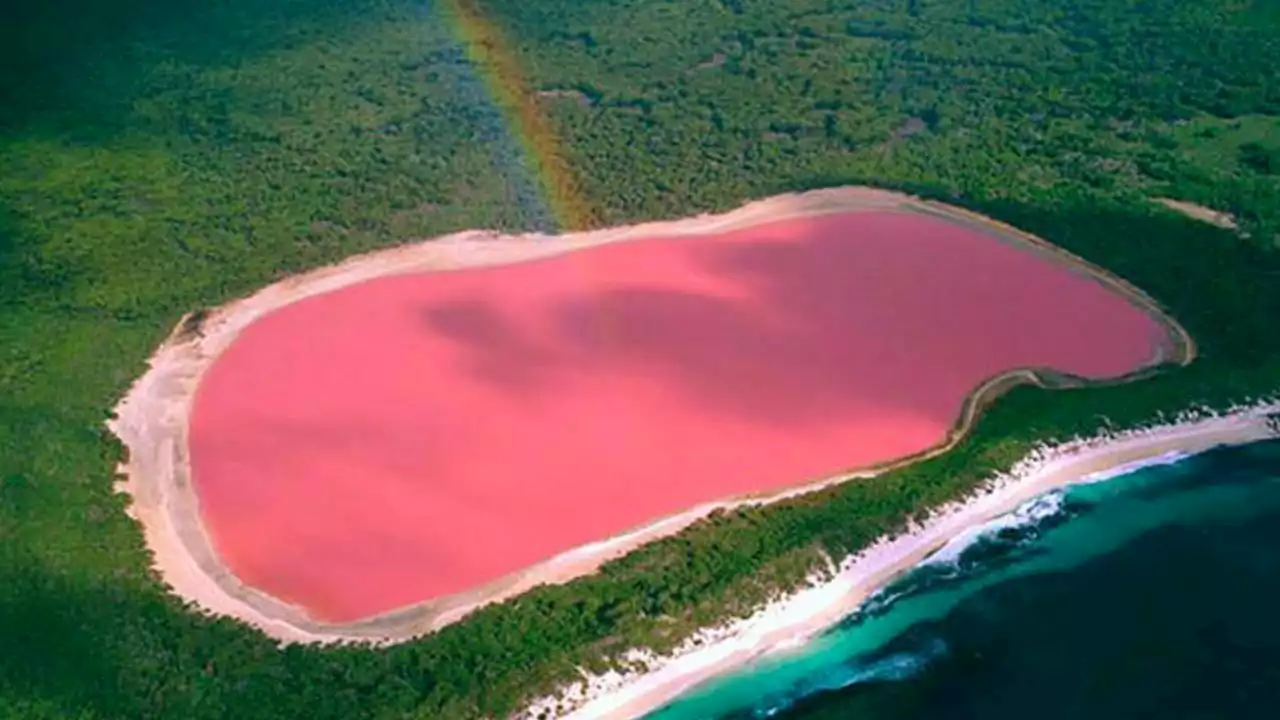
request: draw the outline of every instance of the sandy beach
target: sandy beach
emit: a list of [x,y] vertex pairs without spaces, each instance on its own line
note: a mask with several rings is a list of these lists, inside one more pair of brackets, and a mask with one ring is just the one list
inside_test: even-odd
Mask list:
[[1226,445],[1237,445],[1280,437],[1280,402],[1273,400],[1215,415],[1189,411],[1171,423],[1070,441],[1037,450],[1016,464],[1009,472],[996,477],[967,500],[939,508],[930,520],[906,535],[878,543],[842,563],[834,578],[814,581],[811,586],[766,607],[748,619],[726,626],[708,629],[688,641],[673,656],[660,658],[636,651],[631,657],[649,670],[593,676],[564,689],[560,696],[541,699],[517,717],[527,720],[543,717],[582,720],[638,718],[659,708],[699,684],[747,664],[756,657],[797,647],[854,611],[870,595],[968,529],[994,519],[1055,488],[1088,481]]
[[393,643],[429,632],[458,620],[480,606],[511,597],[540,584],[564,582],[587,573],[642,544],[676,532],[718,508],[771,502],[937,455],[959,443],[982,407],[1014,384],[1038,384],[1056,387],[1084,384],[1079,380],[1022,368],[991,379],[970,394],[945,440],[921,453],[877,466],[855,468],[823,478],[801,478],[785,491],[723,498],[575,549],[481,587],[351,623],[327,623],[316,620],[303,609],[241,582],[218,557],[202,521],[190,474],[189,421],[197,387],[207,370],[247,326],[269,313],[301,300],[377,278],[427,271],[487,267],[545,258],[589,247],[649,237],[677,238],[706,235],[788,218],[807,218],[860,210],[917,212],[937,216],[1019,243],[1071,265],[1122,296],[1161,323],[1169,332],[1170,346],[1128,381],[1166,364],[1186,364],[1196,356],[1195,342],[1153,299],[1127,282],[1034,236],[958,208],[874,188],[845,187],[770,197],[725,213],[558,236],[535,234],[507,236],[487,231],[469,231],[358,256],[338,264],[282,280],[238,301],[186,316],[150,361],[150,366],[117,407],[109,426],[129,450],[117,489],[133,498],[128,511],[141,523],[158,572],[175,592],[204,610],[244,621],[285,642],[327,642],[347,640]]

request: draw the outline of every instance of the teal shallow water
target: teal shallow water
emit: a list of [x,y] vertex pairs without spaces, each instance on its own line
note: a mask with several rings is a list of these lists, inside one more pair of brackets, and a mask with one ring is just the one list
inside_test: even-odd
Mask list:
[[1280,718],[1280,584],[1280,441],[1228,448],[1049,493],[951,544],[877,595],[844,622],[793,653],[768,658],[701,687],[650,716],[650,720],[710,720],[716,718],[896,718],[1157,717]]

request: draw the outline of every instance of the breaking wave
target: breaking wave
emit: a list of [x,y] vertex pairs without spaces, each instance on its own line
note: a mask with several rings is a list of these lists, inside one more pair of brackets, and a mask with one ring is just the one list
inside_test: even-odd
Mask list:
[[[1048,530],[1087,510],[1088,505],[1070,499],[1065,490],[1059,489],[1034,498],[1009,513],[972,528],[956,536],[901,578],[870,596],[859,609],[825,634],[830,638],[846,634],[867,621],[885,614],[901,600],[962,583],[1028,557],[1034,551],[1033,544]],[[910,679],[947,653],[947,645],[941,637],[927,633],[927,628],[919,627],[907,636],[871,652],[860,653],[844,662],[828,664],[792,681],[785,689],[767,694],[749,708],[727,716],[724,720],[741,720],[772,717],[814,697],[842,690],[858,684],[892,682]]]
[[935,590],[943,586],[960,583],[984,573],[1026,558],[1035,551],[1033,545],[1044,533],[1088,511],[1089,504],[1070,497],[1065,489],[1058,489],[1034,498],[1007,514],[968,529],[954,537],[900,579],[889,584],[870,596],[860,609],[840,624],[837,629],[844,630],[865,620],[882,614],[899,600]]
[[1075,485],[1085,485],[1105,482],[1125,475],[1129,475],[1140,470],[1152,467],[1178,464],[1192,456],[1188,453],[1175,450],[1147,459],[1115,466],[1106,470],[1088,475],[1077,481]]
[[[1099,639],[1097,610],[1070,614],[1079,604],[1062,599],[1064,591],[1095,600],[1100,576],[1120,590],[1115,599],[1124,601],[1126,587],[1139,587],[1138,602],[1118,602],[1116,611],[1143,618],[1152,610],[1145,600],[1152,582],[1182,583],[1186,564],[1169,561],[1170,553],[1211,552],[1223,557],[1241,558],[1240,546],[1252,550],[1249,562],[1218,563],[1207,567],[1233,578],[1248,570],[1259,583],[1275,579],[1274,554],[1251,542],[1205,546],[1203,533],[1216,528],[1236,528],[1241,520],[1280,511],[1279,478],[1280,443],[1262,444],[1207,453],[1190,459],[1178,452],[1094,474],[1081,482],[1037,496],[1008,513],[958,534],[901,577],[870,597],[853,615],[784,658],[763,662],[658,715],[652,720],[756,720],[760,718],[855,717],[872,708],[904,708],[907,717],[947,715],[948,704],[961,697],[974,709],[995,695],[1026,700],[1017,687],[1000,686],[996,673],[973,675],[976,666],[1052,676],[1071,665],[1036,642],[1037,632],[1062,639],[1079,658],[1090,658]],[[1042,618],[1026,610],[1032,600],[1057,603],[1064,623],[1077,623],[1081,630],[1047,628]],[[1183,612],[1213,611],[1205,594],[1191,594],[1185,607],[1173,602],[1166,623],[1175,628]],[[1120,622],[1102,635],[1120,637],[1120,652],[1142,646],[1124,632],[1142,623]],[[1270,607],[1235,592],[1222,599],[1250,610]],[[911,688],[945,688],[943,693],[924,701]],[[1072,583],[1078,567],[1090,566],[1089,581]],[[930,702],[928,714],[902,702]],[[1189,648],[1203,640],[1194,634],[1183,639]],[[1276,523],[1258,522],[1259,531],[1271,532]],[[1107,568],[1127,564],[1127,569],[1109,575]],[[1043,657],[1043,667],[1023,660]]]
[[805,677],[783,693],[778,693],[763,700],[741,718],[768,718],[793,707],[800,701],[815,695],[844,689],[861,683],[902,681],[916,675],[932,662],[945,655],[948,646],[941,638],[934,637],[926,640],[917,648],[907,651],[892,652],[879,657],[873,656],[857,659],[851,662],[829,666],[821,671]]

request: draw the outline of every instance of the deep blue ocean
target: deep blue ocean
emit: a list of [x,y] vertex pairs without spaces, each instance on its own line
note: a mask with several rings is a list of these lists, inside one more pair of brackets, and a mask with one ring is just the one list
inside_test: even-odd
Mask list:
[[968,718],[991,720],[1036,718],[1280,718],[1280,440],[1212,452],[1053,492],[988,525],[976,540],[952,544],[877,595],[844,622],[796,651],[763,659],[735,674],[711,682],[650,716],[649,720],[695,720],[773,718],[778,720]]

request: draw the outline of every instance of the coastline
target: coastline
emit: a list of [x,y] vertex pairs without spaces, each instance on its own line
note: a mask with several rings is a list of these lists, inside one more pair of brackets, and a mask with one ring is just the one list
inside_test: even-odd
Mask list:
[[633,650],[626,659],[646,669],[624,673],[612,671],[566,686],[559,694],[538,699],[515,717],[520,719],[559,718],[566,720],[624,720],[641,717],[664,706],[696,686],[748,664],[756,658],[798,647],[853,612],[880,588],[911,569],[958,535],[1007,513],[1038,496],[1061,487],[1097,480],[1221,447],[1280,438],[1280,400],[1268,400],[1218,413],[1191,410],[1170,422],[1127,431],[1109,432],[1038,448],[965,499],[937,508],[929,519],[900,537],[883,539],[841,563],[831,579],[813,578],[808,586],[766,606],[747,619],[699,632],[670,656],[660,657]]
[[[510,237],[487,231],[466,231],[367,254],[280,281],[218,308],[186,315],[150,360],[149,368],[120,402],[108,426],[128,448],[128,460],[120,467],[117,491],[131,495],[128,513],[140,522],[157,571],[174,592],[206,612],[237,618],[284,642],[360,641],[386,644],[417,637],[457,621],[479,607],[508,599],[541,584],[563,583],[582,576],[652,540],[672,535],[717,509],[770,503],[936,456],[961,441],[983,407],[1012,386],[1023,384],[1057,387],[1108,384],[1138,379],[1169,365],[1186,365],[1196,357],[1196,345],[1185,329],[1139,288],[1043,240],[967,210],[895,192],[863,187],[843,187],[770,197],[721,213],[557,236],[533,233]],[[956,423],[939,443],[922,453],[871,467],[849,469],[826,477],[803,479],[784,491],[724,498],[572,550],[470,591],[428,601],[352,623],[334,624],[317,621],[300,608],[244,584],[220,562],[202,525],[188,464],[188,418],[201,376],[245,327],[263,315],[299,300],[377,278],[401,274],[493,266],[534,260],[599,245],[648,237],[673,238],[699,236],[768,222],[866,210],[916,212],[967,225],[1004,241],[1021,243],[1093,278],[1152,316],[1167,330],[1171,347],[1131,375],[1097,383],[1033,368],[1013,369],[975,388],[957,412]]]

